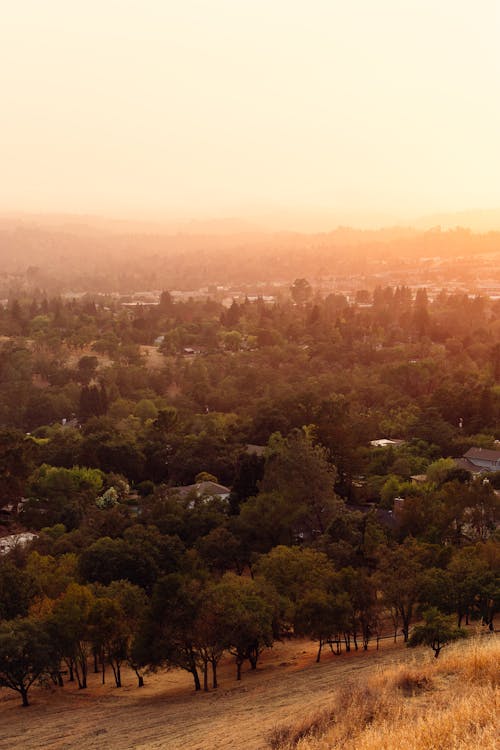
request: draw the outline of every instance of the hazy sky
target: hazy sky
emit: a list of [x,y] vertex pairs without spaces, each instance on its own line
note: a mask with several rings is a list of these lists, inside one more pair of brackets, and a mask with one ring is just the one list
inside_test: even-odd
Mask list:
[[379,215],[403,218],[436,211],[500,207],[500,0],[3,0],[0,30],[0,209],[165,217],[266,216],[289,213]]

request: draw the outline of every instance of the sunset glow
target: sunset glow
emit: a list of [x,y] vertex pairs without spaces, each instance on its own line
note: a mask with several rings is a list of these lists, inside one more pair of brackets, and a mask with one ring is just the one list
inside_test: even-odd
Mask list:
[[321,228],[334,219],[373,224],[407,221],[428,213],[500,207],[498,166],[500,121],[499,3],[495,0],[378,0],[310,0],[145,0],[44,0],[19,0],[3,10],[0,34],[2,113],[0,210],[5,211],[94,213],[142,218],[199,218],[235,216],[269,224]]

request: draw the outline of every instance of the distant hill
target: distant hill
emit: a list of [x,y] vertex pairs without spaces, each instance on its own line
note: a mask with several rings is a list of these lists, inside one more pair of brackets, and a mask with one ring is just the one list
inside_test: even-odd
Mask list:
[[[196,290],[209,285],[222,286],[258,284],[259,293],[264,293],[262,284],[288,284],[295,278],[306,278],[314,284],[320,279],[340,278],[341,288],[352,285],[352,278],[367,288],[382,284],[408,283],[409,278],[419,278],[421,284],[432,279],[420,276],[420,258],[440,258],[443,263],[453,258],[470,259],[500,253],[500,233],[475,233],[467,229],[441,227],[436,230],[437,217],[428,220],[423,229],[398,226],[375,230],[339,226],[329,232],[306,233],[287,231],[259,231],[258,226],[233,219],[194,222],[158,223],[112,220],[91,216],[19,215],[0,216],[0,299],[18,295],[35,288],[52,295],[64,292],[127,292],[149,289]],[[498,265],[490,259],[490,267],[480,270],[475,262],[465,275],[471,284],[483,271],[488,279],[496,278]],[[457,268],[441,268],[439,280],[434,274],[433,281],[443,283],[450,277],[457,278]]]
[[449,229],[457,227],[469,228],[472,232],[481,232],[500,231],[500,208],[495,209],[481,210],[472,210],[456,212],[434,214],[421,217],[409,223],[417,229],[425,230],[439,226],[443,229]]
[[32,214],[16,213],[0,214],[0,227],[35,228],[60,232],[76,232],[80,234],[108,233],[115,234],[157,234],[168,235],[177,234],[218,236],[223,235],[253,234],[270,231],[256,223],[236,217],[228,217],[204,220],[200,219],[160,219],[142,220],[131,218],[117,218],[88,214]]

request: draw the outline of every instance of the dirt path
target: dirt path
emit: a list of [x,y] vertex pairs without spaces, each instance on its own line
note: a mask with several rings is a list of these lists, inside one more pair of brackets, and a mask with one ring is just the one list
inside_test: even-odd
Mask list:
[[0,749],[5,750],[139,750],[260,750],[265,747],[265,736],[274,726],[293,722],[310,712],[332,704],[334,687],[363,678],[365,673],[398,661],[412,660],[413,655],[400,646],[385,643],[383,649],[336,656],[328,653],[320,665],[314,664],[315,645],[307,642],[294,642],[290,644],[278,644],[269,654],[256,672],[245,672],[241,684],[235,681],[233,663],[221,664],[219,690],[195,695],[187,674],[175,671],[148,676],[145,688],[138,690],[133,684],[132,675],[125,674],[126,686],[118,691],[110,685],[98,686],[98,676],[92,675],[89,691],[79,691],[67,685],[62,689],[32,689],[32,707],[20,709],[17,696],[6,691],[0,692]]

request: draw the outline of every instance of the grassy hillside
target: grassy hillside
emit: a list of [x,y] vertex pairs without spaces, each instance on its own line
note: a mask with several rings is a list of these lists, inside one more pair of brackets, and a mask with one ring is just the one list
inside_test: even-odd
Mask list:
[[[380,648],[334,655],[328,649],[319,665],[314,662],[318,644],[300,639],[278,643],[264,655],[257,670],[244,669],[243,680],[236,682],[234,658],[223,659],[219,669],[220,689],[194,694],[190,677],[180,669],[147,674],[145,687],[137,690],[135,674],[124,668],[123,687],[117,690],[110,676],[102,686],[99,675],[89,674],[89,689],[79,691],[75,685],[34,687],[31,707],[22,710],[18,696],[7,690],[0,691],[0,750],[40,750],[138,750],[262,750],[269,748],[308,750],[351,748],[450,750],[467,746],[490,750],[495,747],[493,737],[495,675],[499,673],[500,642],[486,637],[476,646],[472,641],[461,643],[456,651],[446,648],[436,662],[426,648],[414,651],[385,640]],[[417,723],[422,721],[428,716],[428,734],[421,733],[421,744],[411,745]],[[467,714],[472,717],[460,736],[464,744],[450,742],[451,728],[460,729]],[[461,707],[451,698],[455,689],[468,708]],[[388,727],[397,728],[400,733],[392,744]],[[441,706],[442,717],[438,724],[432,706]],[[301,716],[308,718],[298,728],[288,729]],[[429,737],[431,730],[442,737],[442,742]]]
[[269,747],[275,750],[378,750],[456,750],[468,747],[480,747],[484,750],[498,748],[500,681],[500,640],[488,637],[460,643],[446,649],[438,660],[433,659],[431,652],[417,652],[414,662],[387,667],[374,674],[361,684],[351,685],[339,691],[331,708],[308,716],[295,726],[276,728],[269,737]]

